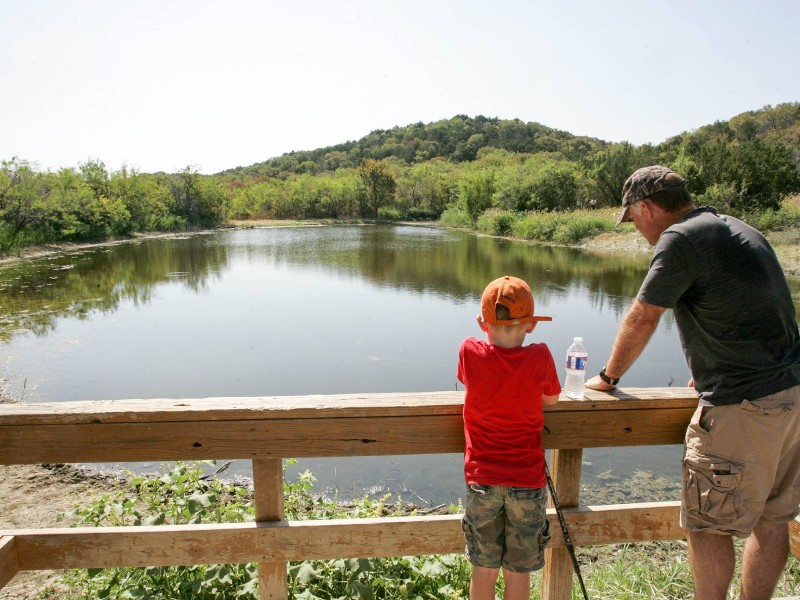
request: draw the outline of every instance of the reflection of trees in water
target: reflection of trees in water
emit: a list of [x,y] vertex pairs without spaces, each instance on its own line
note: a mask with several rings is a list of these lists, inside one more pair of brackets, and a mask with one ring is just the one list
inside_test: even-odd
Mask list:
[[621,255],[607,256],[570,248],[548,246],[476,235],[472,233],[416,227],[367,226],[344,226],[243,230],[179,239],[152,240],[68,253],[54,257],[17,263],[0,270],[0,340],[8,340],[20,329],[42,335],[52,330],[58,317],[85,317],[95,311],[113,311],[124,300],[139,304],[149,303],[158,285],[182,285],[199,292],[230,263],[233,255],[252,258],[271,264],[309,265],[329,269],[339,276],[363,277],[379,285],[452,298],[461,301],[476,301],[487,282],[506,273],[519,276],[531,282],[538,301],[552,303],[582,288],[596,308],[609,308],[619,314],[627,309],[647,270],[647,257]]
[[107,312],[115,310],[121,301],[131,301],[137,305],[150,302],[156,286],[168,283],[179,283],[199,292],[207,287],[209,277],[219,274],[220,268],[228,264],[228,249],[225,245],[209,242],[207,236],[197,236],[187,239],[156,240],[84,250],[36,260],[20,262],[0,270],[0,340],[8,341],[16,332],[29,331],[42,336],[53,330],[59,317],[85,318],[93,312]]
[[[311,243],[305,238],[295,243],[269,245],[269,252],[280,261],[296,264],[319,264],[341,272],[352,272],[383,285],[449,296],[458,299],[473,299],[480,294],[488,281],[505,274],[513,274],[529,280],[538,298],[547,299],[567,296],[574,287],[586,288],[593,302],[609,305],[616,310],[625,310],[635,295],[646,272],[648,261],[646,257],[617,255],[611,257],[570,248],[554,247],[477,235],[471,233],[406,227],[377,226],[328,228],[320,230]],[[265,249],[254,240],[249,251],[261,252]]]

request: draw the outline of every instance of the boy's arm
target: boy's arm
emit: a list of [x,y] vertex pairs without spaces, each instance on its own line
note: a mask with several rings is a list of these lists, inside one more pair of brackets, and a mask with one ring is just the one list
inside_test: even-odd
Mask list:
[[550,395],[542,394],[542,403],[546,405],[553,405],[558,403],[560,394]]

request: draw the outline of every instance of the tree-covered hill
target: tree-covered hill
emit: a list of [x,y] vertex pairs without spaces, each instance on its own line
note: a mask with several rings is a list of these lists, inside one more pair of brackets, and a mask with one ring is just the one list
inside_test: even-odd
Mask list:
[[355,168],[365,159],[395,159],[407,164],[419,163],[439,157],[457,163],[476,160],[480,150],[486,147],[527,154],[548,153],[559,153],[569,160],[578,161],[606,147],[607,143],[599,139],[575,135],[536,123],[475,116],[458,115],[450,119],[424,124],[420,122],[384,130],[375,130],[359,140],[314,150],[291,152],[263,162],[224,171],[219,174],[240,177],[285,177],[291,174],[333,172],[340,168]]
[[[384,130],[375,130],[359,140],[306,151],[295,151],[248,166],[241,166],[219,173],[237,178],[282,177],[294,174],[333,172],[340,168],[355,168],[365,159],[395,159],[409,165],[439,158],[455,163],[475,161],[481,148],[491,148],[526,154],[557,153],[569,161],[581,161],[616,144],[555,129],[536,122],[524,122],[518,119],[508,120],[478,116],[458,115],[450,119],[424,124],[420,122]],[[758,140],[787,147],[792,155],[794,164],[800,168],[800,103],[787,103],[742,113],[727,121],[719,121],[690,132],[684,132],[666,140],[654,148],[668,153],[684,146],[696,147],[711,143],[745,143]]]

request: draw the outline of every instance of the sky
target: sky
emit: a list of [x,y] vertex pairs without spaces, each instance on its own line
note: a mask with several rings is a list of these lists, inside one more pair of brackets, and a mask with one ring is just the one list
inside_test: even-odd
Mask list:
[[359,139],[374,130],[447,119],[459,114],[521,120],[613,142],[659,143],[674,135],[768,105],[800,101],[800,3],[795,0],[637,0],[285,0],[171,0],[0,0],[0,160],[19,158],[45,171],[78,166],[88,160],[101,160],[111,171],[125,167],[143,172],[176,172],[188,166],[207,174],[260,162],[291,151],[310,150]]

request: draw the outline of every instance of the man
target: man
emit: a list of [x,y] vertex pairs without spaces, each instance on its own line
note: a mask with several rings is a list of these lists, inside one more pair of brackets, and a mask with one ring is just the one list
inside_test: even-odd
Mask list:
[[680,522],[687,533],[696,600],[724,600],[734,572],[736,558],[732,537],[746,538],[743,554],[741,600],[769,600],[786,563],[789,549],[788,522],[797,517],[800,500],[800,336],[790,291],[772,248],[759,232],[731,216],[719,215],[712,207],[696,207],[682,178],[671,169],[653,165],[635,171],[623,185],[622,212],[617,222],[630,221],[655,249],[648,274],[622,323],[605,367],[585,385],[594,390],[612,390],[645,347],[666,308],[673,309],[699,405],[687,430],[683,463],[683,486]]

